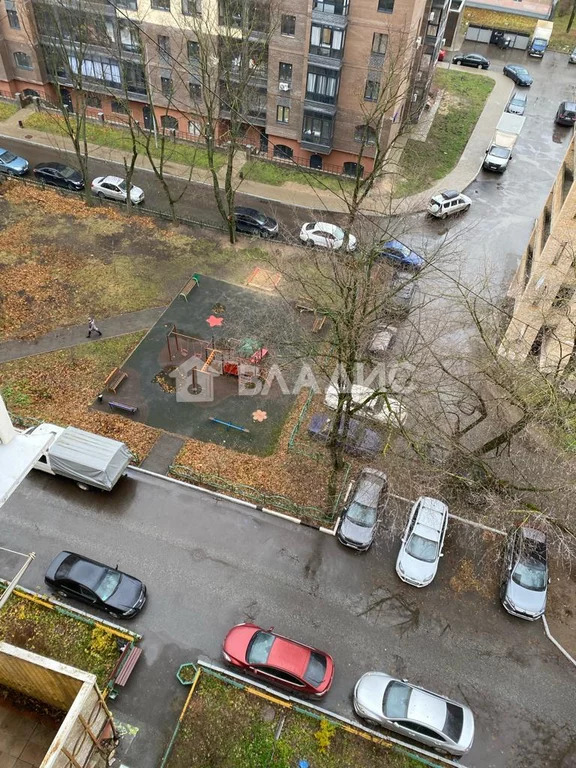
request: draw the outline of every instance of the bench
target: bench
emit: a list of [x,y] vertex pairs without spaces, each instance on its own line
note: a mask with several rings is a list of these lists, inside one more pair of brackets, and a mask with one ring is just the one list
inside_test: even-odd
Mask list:
[[187,301],[188,296],[191,291],[199,284],[199,274],[194,274],[191,279],[186,282],[179,294],[179,297],[183,297]]
[[116,394],[117,389],[120,385],[128,376],[127,372],[122,371],[118,368],[114,368],[105,381],[105,387],[107,390]]
[[124,687],[133,671],[136,664],[142,653],[142,649],[138,646],[132,646],[128,643],[124,649],[113,674],[113,683],[109,695],[112,700],[116,698],[119,692],[115,690],[116,686],[120,687]]
[[325,323],[326,319],[326,315],[319,315],[315,313],[315,317],[314,322],[312,328],[312,333],[319,333],[322,329]]
[[113,410],[118,410],[123,411],[129,413],[133,416],[138,410],[138,406],[132,406],[122,403],[115,401],[109,401],[108,403],[109,407]]

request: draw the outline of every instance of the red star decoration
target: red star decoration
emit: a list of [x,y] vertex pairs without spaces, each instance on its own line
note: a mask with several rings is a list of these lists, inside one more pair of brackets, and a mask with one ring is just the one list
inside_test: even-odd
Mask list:
[[210,327],[222,326],[223,320],[223,318],[219,318],[214,316],[215,315],[212,315],[208,317],[206,321]]

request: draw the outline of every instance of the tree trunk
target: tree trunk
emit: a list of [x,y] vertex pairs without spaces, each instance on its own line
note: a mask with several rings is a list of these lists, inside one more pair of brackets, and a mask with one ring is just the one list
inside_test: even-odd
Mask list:
[[504,431],[499,435],[491,439],[472,452],[472,456],[482,456],[508,443],[514,435],[520,433],[531,420],[531,416],[527,413],[525,413],[520,420]]

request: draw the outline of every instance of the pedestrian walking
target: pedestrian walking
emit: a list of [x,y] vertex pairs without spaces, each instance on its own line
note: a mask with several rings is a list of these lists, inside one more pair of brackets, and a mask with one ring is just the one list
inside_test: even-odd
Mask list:
[[97,333],[99,337],[103,335],[96,325],[95,321],[93,317],[89,317],[88,322],[88,331],[87,338],[91,338],[92,333]]

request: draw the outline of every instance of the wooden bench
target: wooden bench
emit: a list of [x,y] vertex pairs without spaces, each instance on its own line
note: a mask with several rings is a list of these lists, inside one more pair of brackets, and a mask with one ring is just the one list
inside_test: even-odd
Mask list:
[[326,315],[323,314],[321,315],[315,313],[315,317],[314,322],[312,328],[312,333],[319,333],[322,329],[325,323],[326,319]]
[[132,406],[122,403],[115,401],[109,401],[108,403],[109,407],[113,410],[118,410],[123,411],[129,413],[133,416],[138,410],[138,406]]
[[188,296],[191,291],[199,284],[199,274],[194,274],[191,279],[186,282],[179,294],[179,297],[183,297],[187,301]]
[[142,649],[138,646],[131,646],[127,644],[124,649],[113,674],[113,681],[109,695],[112,700],[116,698],[119,692],[115,690],[116,686],[120,687],[124,687],[133,671],[136,664],[142,653]]
[[114,368],[105,381],[105,387],[107,390],[116,394],[117,389],[120,385],[128,376],[127,372],[122,371],[118,368]]

